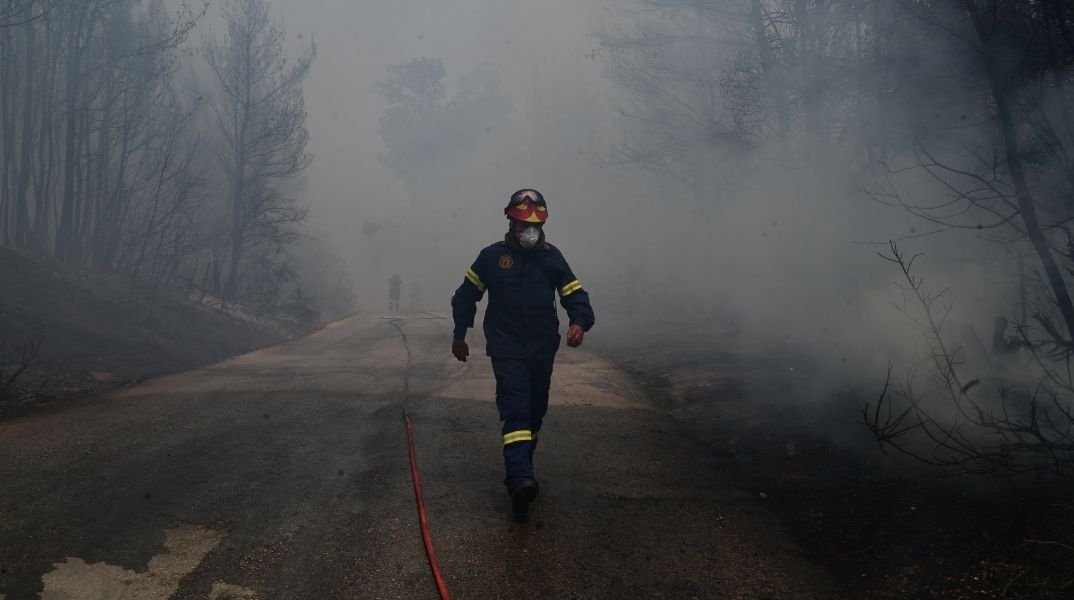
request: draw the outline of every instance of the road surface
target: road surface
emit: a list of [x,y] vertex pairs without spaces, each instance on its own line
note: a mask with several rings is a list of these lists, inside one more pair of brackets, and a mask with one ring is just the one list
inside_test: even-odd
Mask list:
[[87,401],[0,423],[0,599],[333,598],[416,599],[437,597],[421,541],[410,478],[402,404],[407,389],[432,536],[449,590],[454,598],[838,598],[826,574],[802,555],[753,493],[739,490],[719,473],[703,441],[691,438],[679,422],[656,409],[626,373],[586,349],[562,349],[553,380],[552,401],[535,461],[542,488],[527,524],[512,523],[502,482],[499,425],[494,403],[494,381],[478,330],[471,338],[472,359],[463,365],[449,356],[451,321],[431,314],[404,315],[400,322],[410,349],[384,315],[362,314],[333,324],[316,334],[204,368],[168,376]]

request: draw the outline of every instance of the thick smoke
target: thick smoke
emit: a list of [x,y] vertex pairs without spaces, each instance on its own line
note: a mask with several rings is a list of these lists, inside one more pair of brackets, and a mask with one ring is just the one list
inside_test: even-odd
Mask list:
[[[914,270],[952,307],[944,332],[969,355],[988,353],[995,315],[1018,319],[1025,309],[1016,285],[1020,259],[1025,278],[1035,278],[1035,262],[1015,230],[988,227],[996,217],[980,207],[957,214],[960,230],[929,220],[937,215],[905,206],[935,206],[951,199],[951,174],[921,168],[934,152],[947,167],[981,171],[979,151],[993,146],[995,133],[980,102],[980,65],[959,15],[934,6],[927,18],[898,4],[852,2],[808,4],[812,21],[769,27],[764,52],[750,30],[754,19],[782,11],[799,20],[794,2],[737,2],[622,1],[595,3],[508,4],[476,1],[448,6],[407,3],[359,8],[341,1],[315,4],[277,3],[293,32],[307,32],[318,45],[319,59],[306,87],[314,161],[304,193],[314,228],[327,232],[351,271],[362,306],[380,308],[392,272],[419,287],[423,308],[441,311],[479,248],[500,238],[506,226],[500,211],[510,192],[522,187],[540,188],[551,204],[548,239],[562,248],[593,295],[603,326],[659,330],[662,323],[709,334],[720,343],[778,348],[810,355],[830,378],[815,395],[853,380],[875,386],[888,364],[911,365],[928,352],[923,332],[912,323],[921,308],[903,296],[898,268],[878,256],[892,239],[915,261]],[[407,105],[385,88],[408,65],[434,65],[435,94]],[[421,113],[406,128],[393,123],[401,110]],[[947,36],[951,22],[964,28]]]

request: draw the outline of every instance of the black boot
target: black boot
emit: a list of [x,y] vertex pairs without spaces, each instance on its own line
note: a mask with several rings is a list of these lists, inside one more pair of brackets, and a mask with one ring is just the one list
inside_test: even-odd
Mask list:
[[539,489],[538,483],[534,480],[526,479],[517,483],[509,489],[509,494],[511,499],[513,514],[516,520],[524,520],[528,514],[528,506],[537,496]]

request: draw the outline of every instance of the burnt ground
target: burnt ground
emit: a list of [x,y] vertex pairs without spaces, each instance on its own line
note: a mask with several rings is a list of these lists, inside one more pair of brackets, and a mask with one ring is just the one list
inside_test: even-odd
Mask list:
[[879,392],[884,374],[877,373],[876,390],[855,391],[845,388],[825,395],[815,384],[816,367],[804,353],[762,349],[745,350],[735,330],[707,335],[685,328],[664,329],[659,335],[606,324],[602,351],[635,376],[656,404],[676,418],[694,439],[705,445],[726,479],[759,499],[811,561],[824,566],[848,598],[1074,598],[1074,502],[1069,485],[1035,481],[997,481],[933,471],[883,454],[860,422],[862,406]]
[[155,376],[209,364],[216,361],[313,331],[321,324],[277,315],[263,315],[234,306],[221,310],[178,293],[114,273],[68,266],[48,257],[0,247],[0,383],[9,375],[23,348],[31,345],[37,348],[32,367],[16,380],[16,389],[0,390],[0,418],[20,415],[58,401],[75,400],[103,390],[142,381]]

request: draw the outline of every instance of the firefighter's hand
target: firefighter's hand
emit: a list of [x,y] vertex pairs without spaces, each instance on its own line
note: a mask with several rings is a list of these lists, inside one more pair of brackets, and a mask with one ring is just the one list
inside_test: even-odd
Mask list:
[[452,353],[460,362],[467,362],[467,357],[469,354],[468,344],[463,340],[457,339],[452,342]]
[[579,325],[573,324],[569,326],[567,334],[567,344],[571,347],[577,347],[581,345],[584,337],[584,329]]

